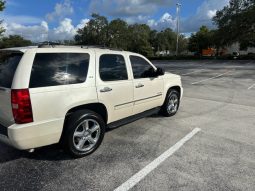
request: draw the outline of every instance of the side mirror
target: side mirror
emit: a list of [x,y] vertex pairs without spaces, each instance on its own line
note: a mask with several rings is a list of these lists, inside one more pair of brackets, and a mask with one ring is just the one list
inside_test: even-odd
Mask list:
[[163,76],[165,73],[164,69],[163,69],[159,67],[160,68],[157,68],[156,72],[158,76]]

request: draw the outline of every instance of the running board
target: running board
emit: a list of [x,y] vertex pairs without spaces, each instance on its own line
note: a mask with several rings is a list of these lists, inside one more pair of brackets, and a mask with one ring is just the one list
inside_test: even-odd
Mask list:
[[158,108],[154,108],[138,114],[122,119],[111,123],[107,125],[108,130],[109,129],[113,129],[130,123],[143,118],[149,116],[153,115],[154,114],[159,112],[160,111],[160,107],[156,107]]

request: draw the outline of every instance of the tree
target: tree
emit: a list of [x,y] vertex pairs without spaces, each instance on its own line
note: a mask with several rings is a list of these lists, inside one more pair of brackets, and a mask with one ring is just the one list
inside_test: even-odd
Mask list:
[[108,43],[111,48],[120,48],[124,50],[127,50],[129,46],[128,32],[128,24],[124,21],[120,19],[116,19],[111,21],[108,26],[108,33],[109,41]]
[[233,43],[238,42],[240,43],[240,47],[241,49],[245,49],[250,46],[251,47],[255,47],[255,0],[230,0],[229,5],[225,6],[222,10],[218,11],[213,19],[214,23],[218,26],[218,31],[221,37],[220,41],[222,45],[228,45]]
[[76,40],[77,44],[92,45],[108,45],[108,33],[107,29],[108,25],[108,21],[107,18],[93,13],[92,16],[92,18],[87,24],[84,28],[78,30],[77,33],[78,33],[75,37],[75,42]]
[[[158,51],[164,51],[175,52],[176,50],[176,40],[177,36],[176,33],[171,30],[173,29],[168,28],[164,30],[159,32],[155,31],[151,31],[150,38],[150,42],[154,49],[155,54]],[[186,50],[187,50],[187,46],[188,40],[182,35],[180,35],[179,40],[179,51],[180,53]]]
[[20,36],[16,35],[11,35],[8,37],[3,37],[2,40],[1,38],[0,49],[4,48],[17,47],[28,46],[32,45],[32,42],[29,40],[27,40]]
[[[176,34],[169,28],[159,32],[155,30],[151,30],[149,26],[145,24],[137,24],[129,25],[124,20],[118,19],[113,20],[109,23],[106,17],[101,16],[97,14],[92,14],[92,18],[87,24],[87,25],[77,31],[78,34],[75,36],[75,40],[76,44],[91,45],[102,45],[107,46],[113,48],[119,48],[140,53],[146,56],[152,56],[158,51],[175,51],[176,43]],[[180,38],[180,52],[186,49],[187,45],[187,39],[185,39],[183,35]]]
[[149,41],[150,35],[151,30],[149,26],[145,24],[133,24],[128,27],[129,33],[128,35],[130,43],[128,48],[131,52],[132,51],[142,54],[146,56],[152,56],[153,54],[153,50],[151,45]]
[[[180,35],[179,37],[178,54],[180,54],[188,50],[188,41],[189,43],[188,39],[188,37],[187,39],[184,35]],[[174,51],[176,48],[176,40],[174,40]]]
[[[0,12],[4,10],[5,6],[5,1],[1,0],[0,1]],[[2,22],[2,20],[0,20],[0,38],[5,31],[5,29],[1,26]]]
[[205,49],[209,48],[209,47],[213,46],[212,36],[212,32],[205,26],[202,26],[198,32],[196,34],[192,34],[190,38],[189,39],[188,47],[189,51],[194,52],[202,53],[202,50]]
[[157,36],[158,47],[159,51],[174,51],[175,47],[176,35],[172,30],[173,29],[168,28],[158,33]]

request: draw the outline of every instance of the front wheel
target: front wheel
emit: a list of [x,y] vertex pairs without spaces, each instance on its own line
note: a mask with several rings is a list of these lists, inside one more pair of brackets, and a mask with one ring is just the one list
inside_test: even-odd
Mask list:
[[83,157],[92,153],[99,147],[104,137],[105,131],[105,124],[101,116],[94,112],[89,110],[82,110],[80,111],[74,112],[67,121],[65,127],[63,136],[64,148],[66,150],[73,156],[77,158],[79,157]]
[[174,90],[170,90],[167,94],[165,101],[162,107],[161,108],[161,114],[167,117],[173,116],[178,112],[180,101],[180,93],[178,91]]

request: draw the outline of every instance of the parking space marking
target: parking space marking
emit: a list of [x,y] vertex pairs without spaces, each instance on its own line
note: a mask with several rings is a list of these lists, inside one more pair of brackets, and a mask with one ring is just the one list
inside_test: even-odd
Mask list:
[[201,69],[199,70],[198,70],[191,72],[183,74],[180,75],[185,76],[191,74],[198,73],[205,70],[206,69]]
[[207,81],[218,78],[227,74],[233,71],[233,70],[226,72],[222,74],[220,74],[216,76],[206,79],[202,80],[192,83],[192,85],[193,85],[203,82]]
[[151,172],[155,169],[163,162],[172,155],[178,150],[188,141],[202,129],[199,128],[195,128],[188,134],[174,145],[149,164],[137,173],[134,175],[124,183],[114,190],[115,191],[127,191],[131,189]]
[[254,87],[255,87],[255,84],[252,85],[247,89],[250,90]]

